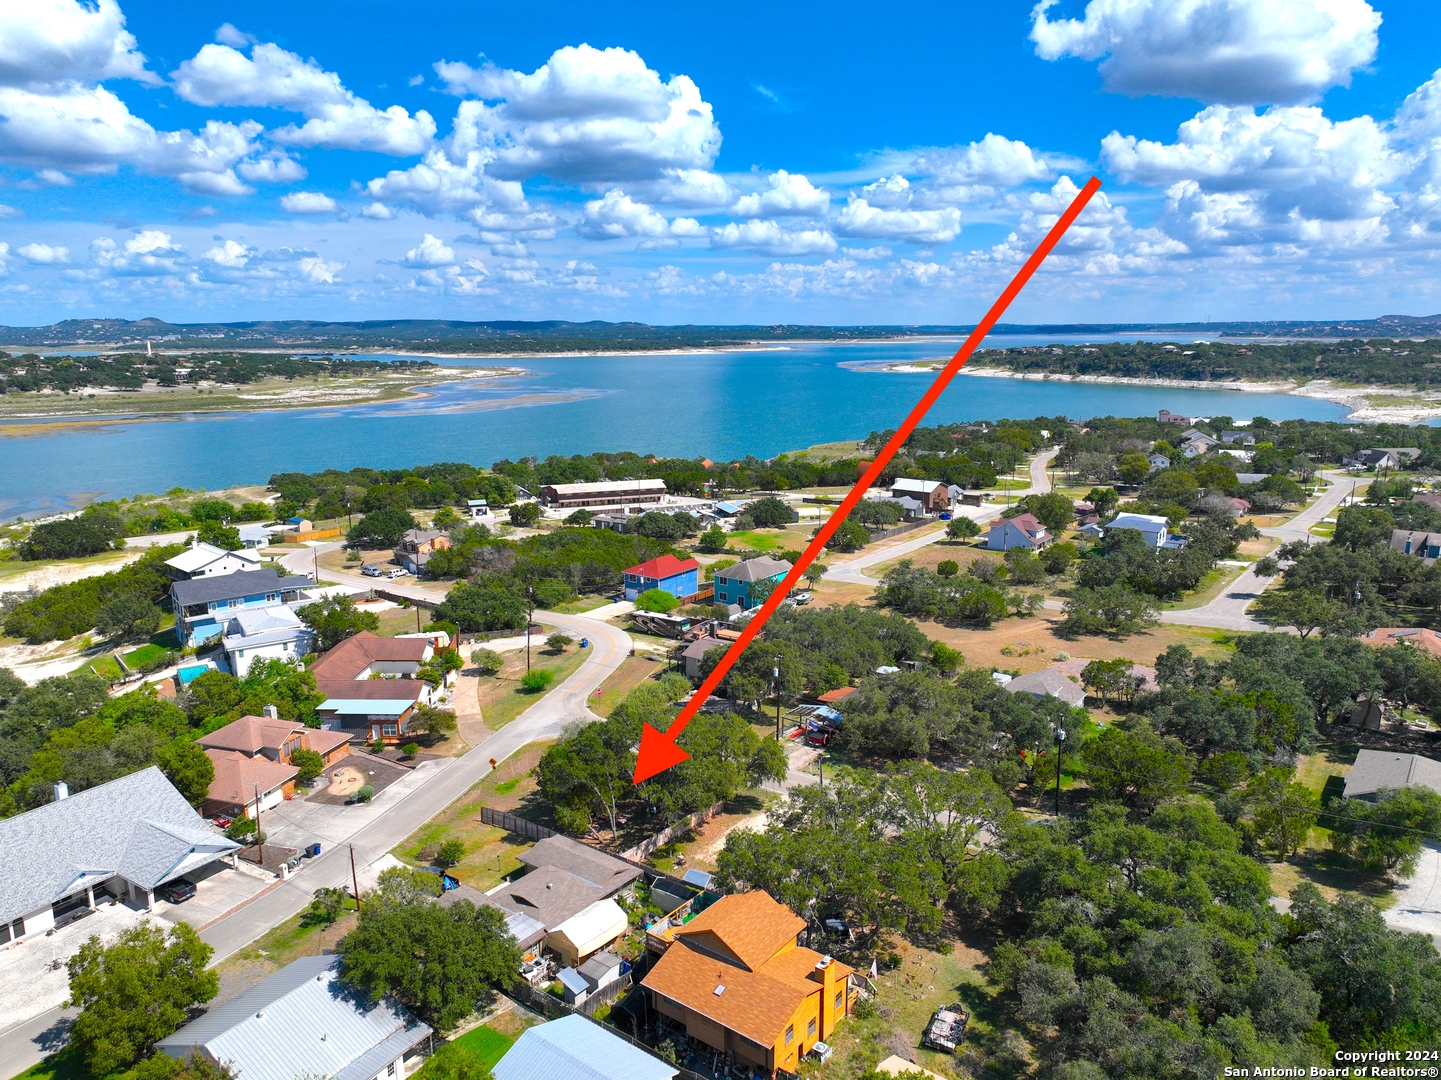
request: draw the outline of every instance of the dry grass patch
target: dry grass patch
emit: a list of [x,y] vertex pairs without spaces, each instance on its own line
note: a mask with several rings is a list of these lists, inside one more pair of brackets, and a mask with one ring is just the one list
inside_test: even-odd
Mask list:
[[[1120,641],[1098,636],[1088,636],[1073,640],[1057,637],[1053,631],[1058,619],[1043,616],[1027,619],[1006,619],[987,629],[955,628],[931,621],[918,621],[917,625],[930,639],[942,641],[962,652],[968,664],[974,667],[1014,669],[1027,673],[1049,666],[1057,653],[1065,652],[1071,656],[1106,660],[1127,659],[1149,665],[1172,644],[1181,644],[1207,659],[1225,658],[1231,650],[1221,640],[1229,635],[1222,631],[1162,625]],[[1010,656],[1001,652],[1008,647]]]
[[625,659],[604,681],[590,700],[590,708],[600,716],[607,717],[627,694],[641,683],[664,673],[668,666],[663,658],[655,654],[642,653]]
[[303,924],[303,914],[292,917],[215,966],[221,982],[220,1000],[233,997],[296,959],[335,951],[339,942],[356,924],[356,915],[350,911],[328,926]]

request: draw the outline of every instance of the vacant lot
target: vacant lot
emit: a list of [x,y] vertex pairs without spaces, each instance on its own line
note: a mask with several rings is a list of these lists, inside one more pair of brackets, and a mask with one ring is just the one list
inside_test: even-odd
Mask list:
[[956,628],[929,621],[918,621],[917,625],[929,638],[942,641],[960,650],[970,666],[986,668],[995,667],[1027,673],[1048,666],[1058,653],[1103,660],[1126,659],[1149,665],[1172,644],[1183,644],[1198,654],[1214,660],[1228,655],[1230,650],[1226,643],[1229,636],[1225,631],[1162,625],[1119,641],[1097,635],[1065,640],[1055,635],[1054,627],[1059,620],[1059,613],[1048,612],[1032,619],[1008,618],[987,629]]
[[[526,652],[522,649],[503,653],[504,665],[498,675],[480,678],[479,697],[481,713],[485,726],[492,732],[512,721],[544,694],[532,693],[521,688],[520,680],[526,671]],[[573,645],[561,653],[553,653],[543,648],[544,638],[537,638],[530,652],[531,668],[554,672],[553,688],[560,684],[581,665],[588,652]]]

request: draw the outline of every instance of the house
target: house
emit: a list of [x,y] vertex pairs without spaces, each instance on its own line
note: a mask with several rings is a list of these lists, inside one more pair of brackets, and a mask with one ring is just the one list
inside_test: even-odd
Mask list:
[[[409,719],[418,703],[433,704],[442,689],[419,677],[420,667],[434,655],[434,646],[429,637],[407,637],[385,638],[365,630],[348,638],[319,658],[311,668],[319,690],[327,699],[316,709],[325,729],[346,732],[355,741],[396,743],[407,733]],[[442,686],[453,684],[455,674],[450,672]]]
[[327,766],[348,753],[350,738],[345,733],[306,728],[302,723],[280,720],[267,705],[267,716],[245,716],[196,740],[213,763],[215,775],[201,809],[206,816],[254,817],[258,805],[262,812],[293,796],[298,768],[290,763],[296,749],[316,750]]
[[990,550],[1009,550],[1013,548],[1020,548],[1033,551],[1043,547],[1054,539],[1040,522],[1031,514],[1021,514],[1014,517],[1001,519],[992,525],[985,538],[985,546]]
[[1396,529],[1391,532],[1390,548],[1403,554],[1420,557],[1429,564],[1441,556],[1441,533]]
[[1251,502],[1245,499],[1236,497],[1226,497],[1226,501],[1234,508],[1238,516],[1244,515],[1250,513],[1252,506]]
[[824,705],[835,706],[855,692],[857,688],[852,686],[847,686],[828,691],[818,695],[817,700]]
[[1259,473],[1241,473],[1237,472],[1237,479],[1240,484],[1247,485],[1262,483],[1269,478],[1269,474]]
[[1113,532],[1118,529],[1130,529],[1139,532],[1146,546],[1156,548],[1180,548],[1185,546],[1186,541],[1185,537],[1171,537],[1168,532],[1168,521],[1165,517],[1132,513],[1123,513],[1118,515],[1106,525],[1107,532]]
[[730,644],[716,637],[705,636],[697,639],[686,646],[680,653],[686,677],[694,681],[701,679],[701,662],[705,655],[712,650]]
[[1098,520],[1093,521],[1088,521],[1081,525],[1077,530],[1079,534],[1087,539],[1094,541],[1100,540],[1104,534],[1104,529]]
[[920,501],[928,512],[937,512],[949,510],[951,506],[950,486],[940,481],[897,478],[891,485],[891,496],[895,499],[908,498]]
[[1220,440],[1223,444],[1242,446],[1254,446],[1256,441],[1254,435],[1248,431],[1229,430],[1220,432]]
[[489,526],[494,526],[496,520],[495,516],[489,507],[487,499],[470,499],[466,501],[466,518],[473,524],[479,524]]
[[1379,447],[1360,451],[1343,457],[1342,464],[1347,467],[1366,469],[1396,469],[1401,468],[1421,455],[1420,449],[1413,447],[1395,447],[1385,448]]
[[255,660],[279,659],[292,661],[313,652],[314,633],[301,620],[291,608],[283,604],[265,607],[242,609],[225,624],[222,641],[232,672],[237,678],[244,678]]
[[1196,430],[1190,430],[1183,435],[1180,447],[1184,456],[1189,459],[1205,453],[1211,449],[1221,445],[1218,440]]
[[432,1030],[388,996],[373,1003],[340,980],[340,955],[304,956],[156,1042],[156,1050],[181,1059],[196,1051],[213,1062],[226,1064],[235,1076],[251,1080],[292,1080],[299,1076],[340,1080],[398,1080],[415,1070],[406,1066],[429,1047]]
[[623,513],[597,514],[591,518],[591,526],[595,528],[606,529],[623,533],[628,531],[632,520]]
[[682,925],[666,931],[673,939],[642,982],[656,1011],[697,1040],[734,1059],[738,1063],[772,1076],[780,1069],[795,1073],[802,1058],[819,1042],[826,1041],[857,1000],[853,970],[837,960],[798,945],[798,937],[807,923],[761,890],[725,896]]
[[629,888],[643,874],[640,867],[568,837],[555,835],[543,839],[516,858],[532,871],[547,867],[558,868],[590,882],[604,890],[603,895],[613,896]]
[[1441,510],[1441,492],[1418,492],[1413,494],[1410,501],[1424,504],[1436,509]]
[[666,495],[666,485],[662,479],[644,479],[640,480],[605,481],[550,485],[541,489],[541,501],[552,507],[573,509],[601,507],[614,508],[629,506],[661,503]]
[[601,1024],[581,1015],[573,1014],[526,1029],[490,1071],[495,1080],[673,1080],[679,1071],[676,1067],[622,1038]]
[[1066,676],[1053,668],[1048,668],[1011,679],[1003,688],[1010,693],[1026,693],[1038,700],[1048,696],[1055,697],[1072,706],[1082,706],[1086,696],[1083,688]]
[[1169,410],[1161,409],[1158,413],[1158,421],[1162,423],[1169,423],[1189,426],[1193,422],[1192,418],[1178,414],[1171,413]]
[[948,494],[953,507],[962,506],[981,506],[983,502],[983,493],[979,492],[968,494],[962,486],[952,484],[948,488]]
[[1427,788],[1441,795],[1441,762],[1416,755],[1366,749],[1361,749],[1345,779],[1343,793],[1345,797],[1374,801],[1382,790],[1391,790],[1403,788]]
[[668,554],[625,569],[624,574],[624,599],[634,601],[641,593],[654,589],[666,591],[679,598],[691,596],[699,591],[699,564],[694,558],[682,560]]
[[1147,459],[1153,472],[1159,471],[1171,467],[1171,462],[1169,456],[1159,453],[1151,453]]
[[156,887],[229,857],[240,847],[204,821],[157,767],[153,766],[71,795],[63,782],[56,785],[56,801],[0,821],[0,944],[39,935],[96,905],[97,899],[107,895],[151,907]]
[[229,551],[211,544],[198,542],[165,563],[168,575],[174,580],[189,580],[261,569],[261,559],[253,550]]
[[486,894],[461,882],[454,888],[443,891],[437,901],[442,907],[448,907],[462,900],[468,901],[475,906],[491,906],[500,911],[505,918],[507,930],[524,952],[533,950],[545,938],[545,927],[532,917],[501,907]]
[[767,582],[778,584],[793,568],[789,561],[760,556],[717,571],[714,576],[715,602],[723,604],[738,604],[743,611],[763,603],[763,598],[758,596],[755,590],[758,583]]
[[437,530],[412,529],[406,532],[399,543],[393,550],[393,561],[400,565],[413,574],[419,575],[433,551],[449,549],[451,545],[451,539],[447,533]]
[[271,538],[271,528],[265,525],[253,524],[240,524],[237,529],[241,542],[246,549],[257,549],[269,546]]
[[930,513],[927,502],[920,499],[907,496],[875,500],[879,502],[889,502],[899,505],[902,511],[903,520],[910,522],[926,520]]
[[1362,640],[1371,645],[1378,647],[1401,644],[1422,649],[1437,657],[1441,657],[1441,635],[1431,628],[1377,628],[1364,635]]
[[175,581],[171,587],[171,604],[175,619],[176,636],[182,647],[193,647],[222,636],[230,619],[242,609],[272,606],[277,604],[298,605],[310,600],[305,590],[314,588],[315,584],[310,578],[301,576],[281,577],[275,570],[266,568],[245,573],[236,573]]

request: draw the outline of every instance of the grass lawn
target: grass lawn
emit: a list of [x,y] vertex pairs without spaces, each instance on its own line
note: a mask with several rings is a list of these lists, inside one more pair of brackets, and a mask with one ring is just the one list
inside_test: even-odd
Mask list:
[[92,673],[111,681],[120,680],[124,675],[113,655],[107,653],[82,663],[74,670],[78,673]]
[[[381,627],[375,632],[382,636],[395,636],[403,634],[419,632],[429,620],[428,613],[417,607],[408,608],[388,608],[377,613]],[[417,627],[417,613],[419,614],[420,623]]]
[[329,926],[303,925],[301,915],[292,917],[218,964],[215,969],[220,978],[220,994],[218,1000],[228,999],[300,957],[318,955],[327,950],[334,950],[339,941],[356,925],[356,915],[348,913]]
[[1218,597],[1238,578],[1246,571],[1244,567],[1218,565],[1206,574],[1198,583],[1196,588],[1183,596],[1180,600],[1160,602],[1159,607],[1163,610],[1184,610],[1202,607]]
[[[546,693],[531,693],[521,689],[520,680],[525,671],[525,649],[502,653],[505,663],[497,676],[481,678],[479,693],[481,715],[487,728],[493,732],[509,723],[542,697]],[[553,654],[543,648],[544,638],[537,638],[531,650],[531,668],[553,671],[555,677],[551,685],[552,690],[558,686],[581,665],[589,651],[573,646],[562,654]]]
[[563,614],[581,614],[607,605],[613,602],[614,598],[588,595],[573,598],[553,609]]
[[532,843],[504,830],[480,823],[480,808],[486,806],[527,816],[544,816],[534,797],[536,786],[532,772],[550,741],[531,743],[507,760],[466,794],[418,829],[391,851],[396,857],[416,866],[428,865],[439,844],[458,838],[465,846],[465,856],[450,872],[464,882],[483,891],[500,883],[503,878],[520,867],[518,856],[530,847]]
[[154,643],[149,643],[123,654],[124,663],[133,670],[138,670],[159,660],[166,656],[171,650]]
[[663,674],[667,668],[666,662],[653,654],[642,653],[625,659],[606,679],[599,688],[599,693],[590,699],[591,710],[606,718],[625,696],[643,681]]
[[729,546],[738,550],[752,549],[764,552],[775,552],[799,548],[803,548],[804,544],[797,541],[803,539],[795,532],[784,529],[753,529],[755,530],[731,532],[728,537]]
[[502,1034],[486,1024],[482,1024],[453,1040],[454,1044],[465,1048],[477,1057],[487,1069],[492,1068],[509,1049],[515,1040]]

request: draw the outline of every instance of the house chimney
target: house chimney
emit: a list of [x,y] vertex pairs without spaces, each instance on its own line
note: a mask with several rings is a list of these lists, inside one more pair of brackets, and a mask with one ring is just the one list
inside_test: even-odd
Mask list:
[[278,719],[278,711],[276,706],[272,704],[268,704],[263,707],[262,712],[263,716],[270,719]]
[[820,1037],[823,1041],[829,1038],[837,1023],[839,1016],[834,1001],[836,982],[836,968],[831,955],[826,955],[816,964],[815,971],[819,976],[822,987],[820,1007]]
[[68,785],[63,781],[57,781],[54,785],[54,801],[59,801],[67,798],[69,794]]

